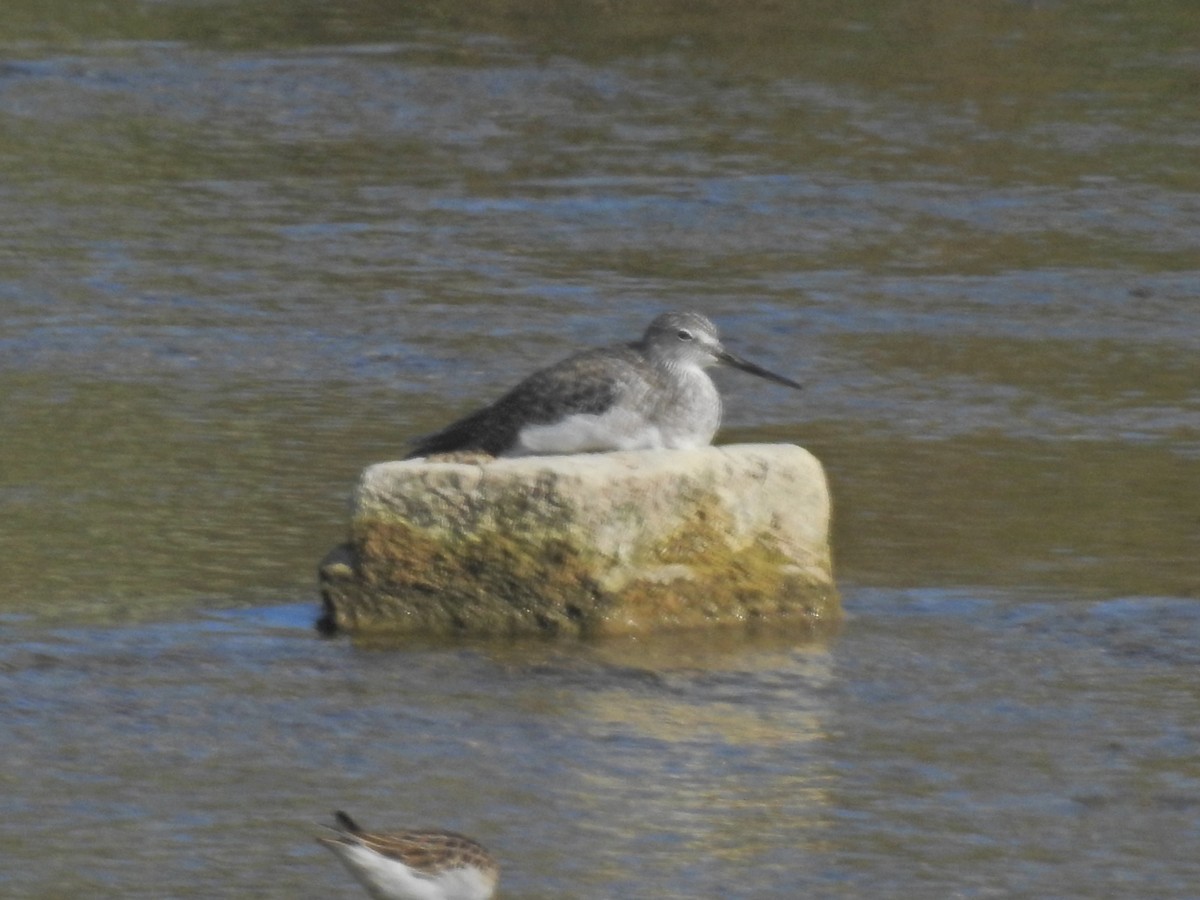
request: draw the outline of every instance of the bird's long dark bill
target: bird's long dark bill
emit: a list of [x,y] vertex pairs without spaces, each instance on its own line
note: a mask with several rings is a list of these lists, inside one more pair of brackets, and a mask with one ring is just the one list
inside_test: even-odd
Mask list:
[[774,373],[723,350],[718,356],[719,361],[725,364],[776,383],[802,390],[802,385],[790,379]]

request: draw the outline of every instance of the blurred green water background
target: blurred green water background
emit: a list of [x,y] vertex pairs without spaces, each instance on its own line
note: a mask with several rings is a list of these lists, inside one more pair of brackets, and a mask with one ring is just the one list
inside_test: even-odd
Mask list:
[[730,341],[811,385],[803,400],[728,377],[733,438],[798,440],[821,454],[836,481],[840,574],[854,583],[1049,585],[1103,592],[1195,593],[1200,516],[1194,486],[1200,446],[1197,141],[1196,11],[1191,3],[666,3],[10,3],[0,27],[0,158],[5,172],[0,247],[0,381],[5,433],[0,458],[1,605],[12,612],[101,618],[307,591],[315,559],[341,536],[344,494],[361,465],[399,454],[406,439],[485,399],[540,362],[589,344],[631,338],[661,308],[701,307],[721,323]]
[[[6,2],[0,26],[0,610],[4,614],[9,827],[0,834],[5,896],[322,896],[348,885],[295,830],[335,802],[484,831],[517,866],[515,897],[627,897],[960,896],[1101,896],[1115,882],[1137,897],[1187,896],[1195,861],[1195,615],[1200,585],[1200,13],[1193,2],[528,2]],[[836,568],[852,618],[834,645],[792,650],[758,644],[541,658],[439,650],[373,655],[311,638],[315,563],[345,532],[345,499],[359,470],[575,348],[635,337],[654,313],[679,306],[709,313],[733,349],[806,383],[803,396],[718,373],[729,403],[724,440],[794,440],[824,460],[834,489]],[[210,620],[215,609],[241,609],[249,620]],[[713,867],[671,868],[707,852]]]

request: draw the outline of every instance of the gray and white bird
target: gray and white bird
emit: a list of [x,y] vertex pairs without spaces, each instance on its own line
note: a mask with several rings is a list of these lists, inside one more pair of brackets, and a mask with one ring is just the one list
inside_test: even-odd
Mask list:
[[433,434],[417,440],[408,458],[463,452],[505,457],[621,450],[700,447],[710,444],[721,421],[722,405],[717,388],[704,369],[724,364],[791,388],[802,388],[798,383],[738,357],[724,349],[713,322],[697,312],[669,312],[656,317],[637,342],[580,352],[531,375],[498,400]]
[[336,836],[317,839],[331,850],[374,900],[490,900],[494,895],[499,878],[499,866],[489,852],[474,840],[453,832],[434,830],[416,830],[382,834],[369,833],[360,828],[347,813],[337,811]]

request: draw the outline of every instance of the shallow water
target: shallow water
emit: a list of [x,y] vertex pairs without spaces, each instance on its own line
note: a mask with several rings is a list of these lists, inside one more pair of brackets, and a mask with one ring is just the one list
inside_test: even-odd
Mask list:
[[308,604],[224,613],[181,624],[29,633],[4,648],[6,745],[5,896],[324,896],[353,893],[344,874],[312,839],[330,809],[348,807],[367,820],[435,823],[468,831],[486,840],[505,862],[505,896],[534,898],[695,897],[1188,897],[1200,878],[1200,771],[1195,750],[1200,728],[1195,668],[1200,659],[1200,605],[1179,599],[1019,600],[1004,592],[888,590],[851,591],[843,632],[825,642],[727,636],[592,645],[440,646],[371,649],[313,637]]
[[[373,2],[39,4],[15,0],[0,23],[0,548],[0,894],[6,897],[353,896],[354,885],[311,838],[330,809],[344,806],[370,824],[438,824],[470,832],[500,853],[509,897],[1190,897],[1200,881],[1197,661],[1200,656],[1200,316],[1197,17],[1191,3],[886,3],[669,9],[534,3],[394,8]],[[345,499],[357,473],[548,360],[583,346],[634,337],[656,311],[698,307],[718,321],[732,350],[807,384],[802,396],[732,373],[717,373],[729,407],[722,439],[798,441],[825,461],[834,494],[836,569],[849,615],[840,631],[815,643],[789,635],[725,635],[612,644],[363,646],[315,637],[314,568],[345,530]]]

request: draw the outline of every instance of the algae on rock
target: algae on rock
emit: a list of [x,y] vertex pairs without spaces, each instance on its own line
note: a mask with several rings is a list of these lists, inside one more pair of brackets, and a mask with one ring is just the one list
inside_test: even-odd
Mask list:
[[481,465],[411,461],[374,465],[365,471],[355,494],[350,539],[321,564],[326,630],[491,634],[606,634],[740,622],[793,620],[812,624],[840,617],[840,606],[832,579],[828,539],[829,499],[823,469],[812,455],[793,445],[745,445],[673,451],[643,451],[499,460]]

